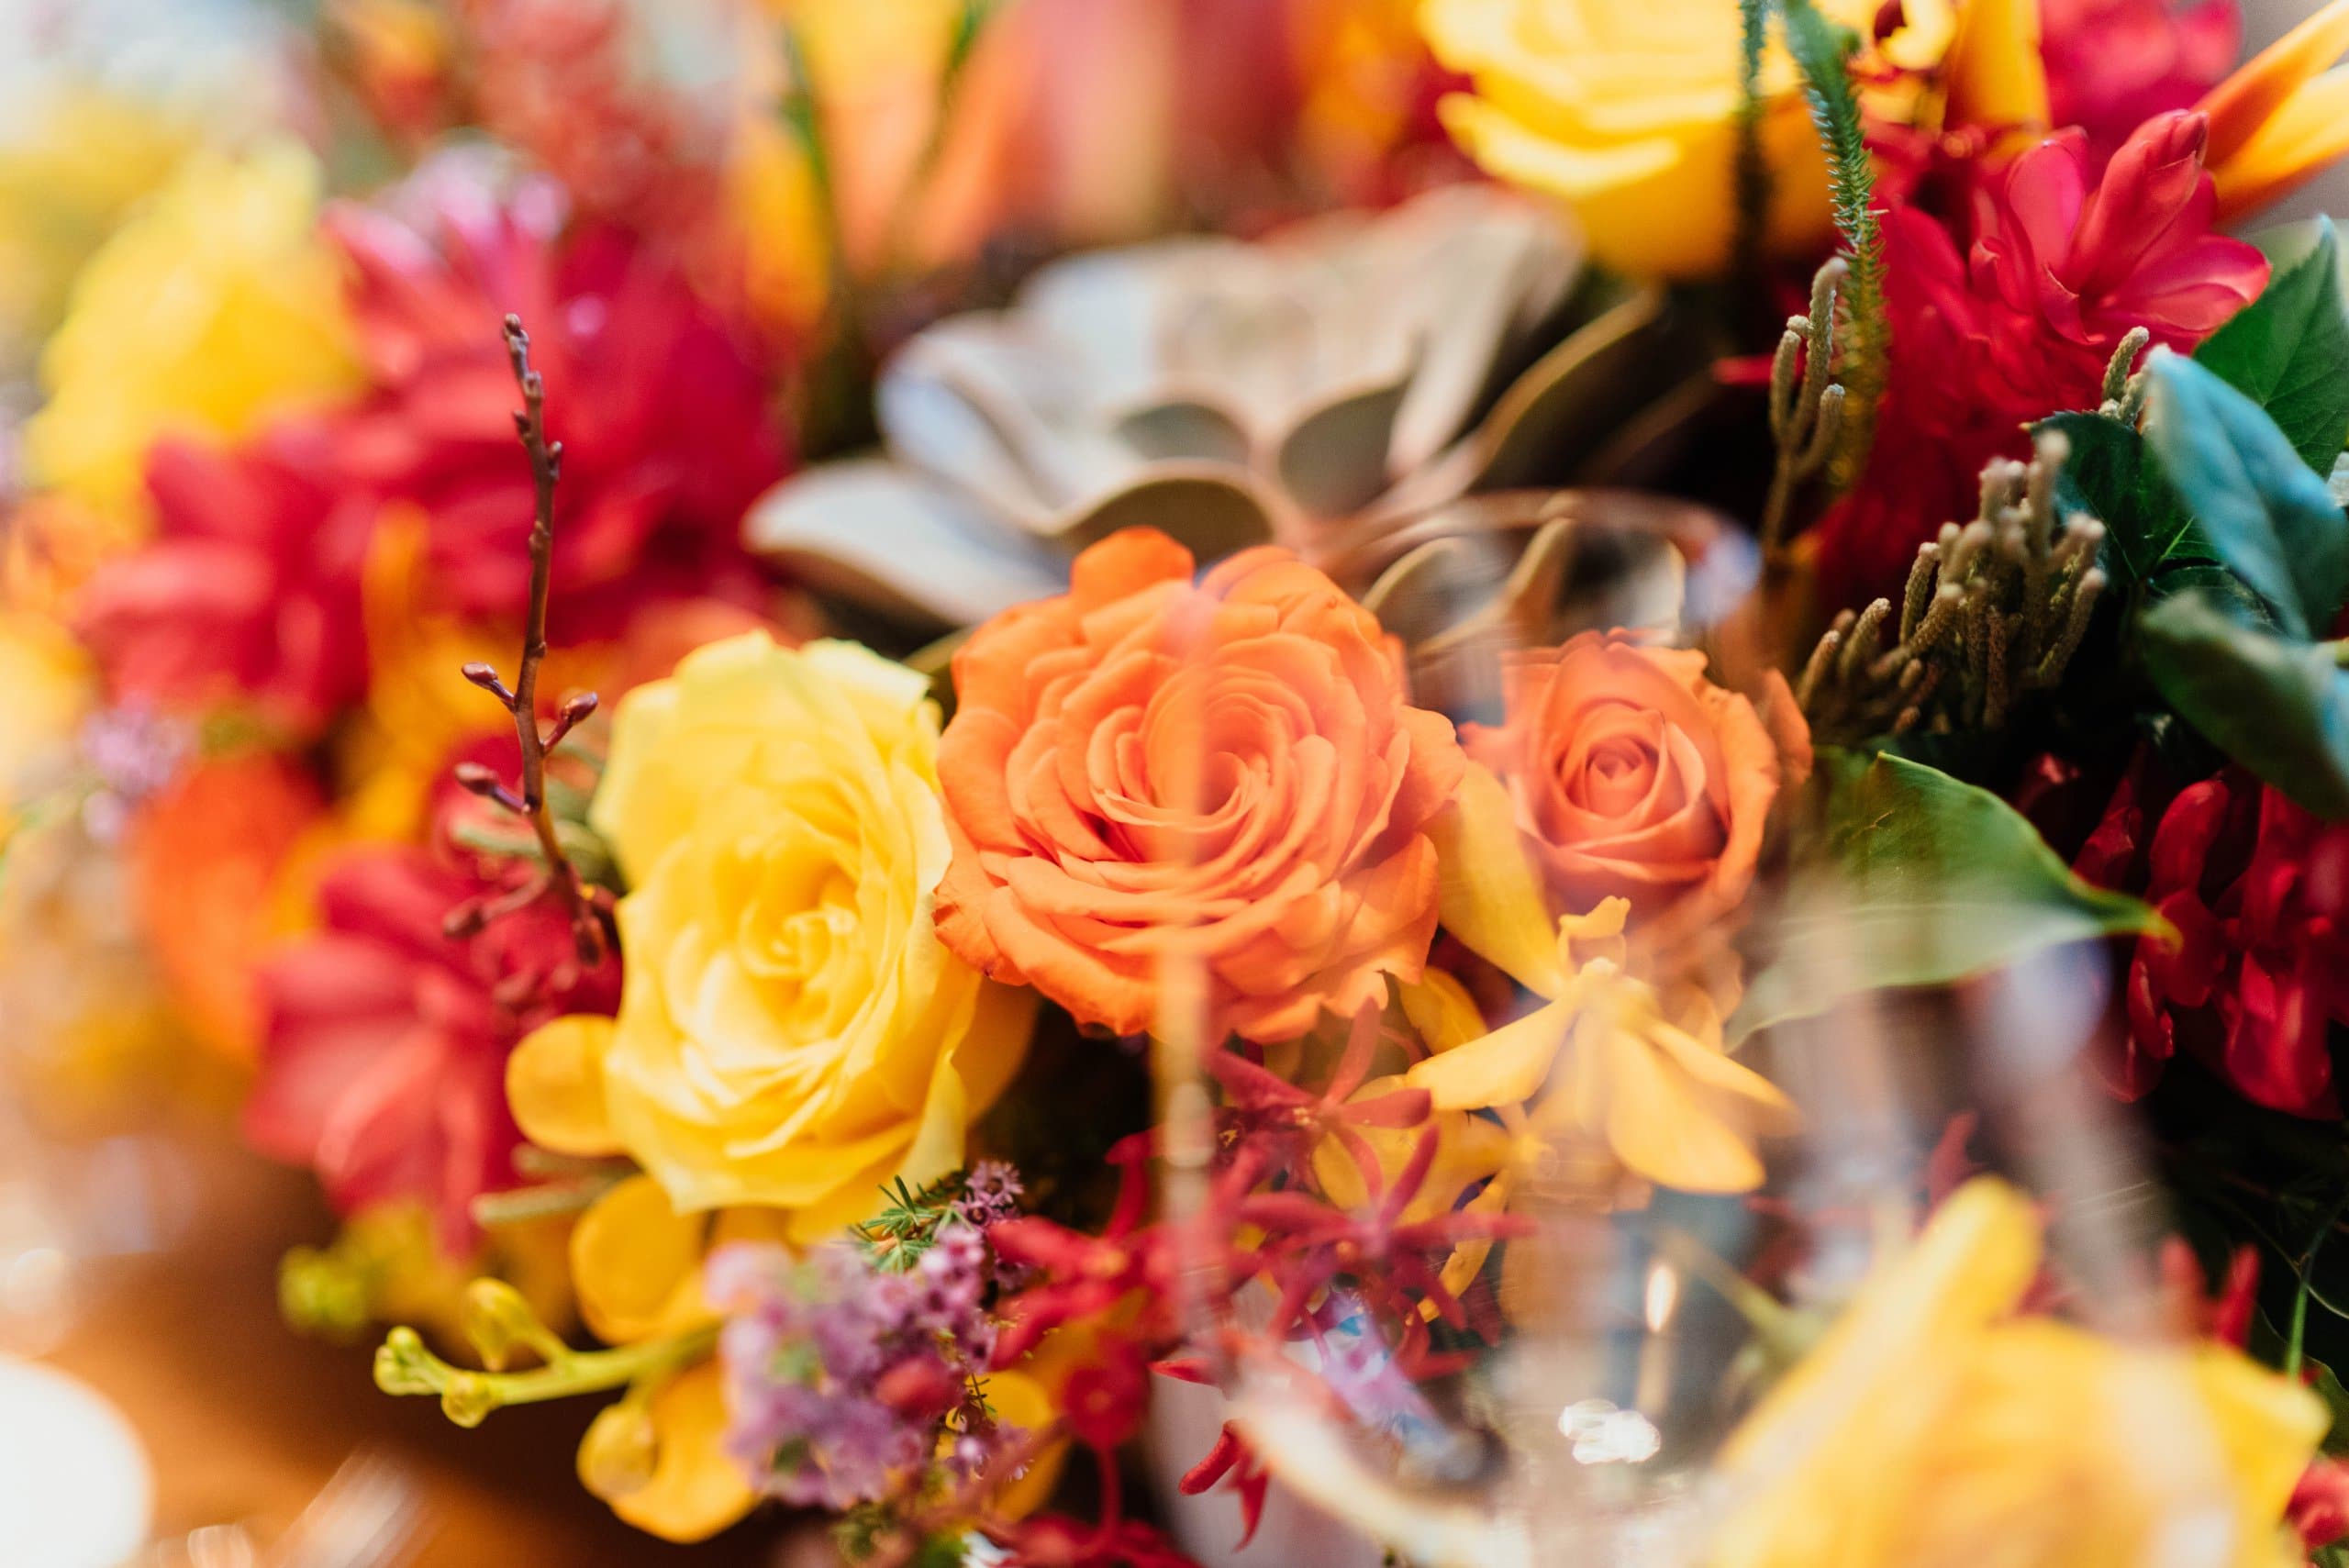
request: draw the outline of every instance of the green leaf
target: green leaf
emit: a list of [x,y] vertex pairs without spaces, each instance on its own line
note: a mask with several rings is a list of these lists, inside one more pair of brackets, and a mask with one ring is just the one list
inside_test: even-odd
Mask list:
[[1756,974],[1730,1028],[1736,1036],[1774,1022],[1823,1011],[1837,996],[1864,989],[1948,983],[2003,967],[2037,950],[2117,933],[2166,933],[2170,929],[2153,909],[2134,898],[2095,887],[2073,873],[2022,817],[1994,795],[1910,760],[1825,748],[1819,754],[1823,840],[1778,922],[1769,962]]
[[2330,624],[2349,588],[2349,523],[2325,486],[2260,406],[2201,364],[2162,351],[2150,361],[2145,437],[2150,451],[2218,556],[2269,606],[2282,629],[2301,639]]
[[2336,236],[2331,219],[2320,218],[2304,233],[2288,237],[2294,260],[2277,256],[2275,273],[2260,296],[2215,331],[2194,354],[2193,359],[2262,406],[2311,471],[2327,475],[2349,438],[2349,301],[2344,301]]
[[2218,558],[2177,498],[2138,431],[2117,419],[2098,414],[2075,412],[2052,416],[2034,428],[2035,432],[2054,431],[2065,436],[2071,451],[2058,477],[2057,502],[2063,513],[2086,512],[2104,522],[2119,580],[2161,591],[2163,577],[2179,566],[2217,563]]
[[2154,606],[2141,618],[2140,639],[2149,672],[2163,696],[2210,741],[2309,810],[2329,819],[2349,818],[2349,677],[2337,666],[2331,645],[2288,640],[2233,616],[2199,592],[2180,595]]

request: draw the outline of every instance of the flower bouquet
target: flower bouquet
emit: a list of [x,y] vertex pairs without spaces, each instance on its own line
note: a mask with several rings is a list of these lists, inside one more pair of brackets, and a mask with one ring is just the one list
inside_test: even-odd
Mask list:
[[152,81],[103,23],[60,22],[0,161],[0,352],[21,380],[0,606],[0,951],[12,1072],[39,1085],[110,1061],[226,1062],[252,1149],[314,1172],[341,1226],[285,1257],[279,1294],[292,1329],[374,1345],[375,1383],[476,1428],[519,1404],[584,1401],[583,1488],[651,1537],[796,1529],[825,1561],[1154,1568],[1196,1561],[1884,1568],[2348,1562],[2349,1349],[2349,1155],[2332,1065],[2349,1019],[2349,289],[2329,221],[2257,228],[2260,211],[2349,149],[2349,0],[2243,62],[2233,0],[1758,0],[1625,8],[1608,0],[335,0],[232,21]]

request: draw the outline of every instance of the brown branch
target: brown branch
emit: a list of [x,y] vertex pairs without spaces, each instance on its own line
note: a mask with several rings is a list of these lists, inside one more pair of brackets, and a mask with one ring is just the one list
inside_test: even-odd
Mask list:
[[470,662],[462,669],[466,679],[495,696],[514,718],[521,759],[519,784],[508,788],[489,767],[462,763],[454,773],[459,785],[529,822],[543,864],[531,882],[493,900],[471,902],[451,912],[443,926],[452,937],[474,933],[489,923],[550,896],[562,904],[570,921],[579,961],[592,970],[604,961],[607,939],[597,902],[563,850],[545,788],[546,754],[596,709],[595,693],[573,694],[562,702],[550,729],[540,731],[536,707],[538,680],[547,650],[546,631],[554,539],[553,499],[564,450],[546,438],[543,380],[529,361],[529,338],[518,317],[508,313],[503,323],[504,340],[524,406],[513,415],[517,433],[532,467],[535,506],[529,546],[531,566],[523,648],[516,682],[510,690],[492,665]]

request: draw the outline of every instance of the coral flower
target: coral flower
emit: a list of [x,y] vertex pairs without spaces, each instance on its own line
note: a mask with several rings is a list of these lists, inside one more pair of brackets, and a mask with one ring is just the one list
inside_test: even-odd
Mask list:
[[1993,1178],[1976,1178],[1950,1195],[1910,1251],[1874,1274],[1818,1347],[1776,1385],[1728,1440],[1721,1462],[1735,1497],[1700,1560],[1709,1568],[1949,1568],[1994,1561],[2007,1568],[2139,1568],[2190,1532],[2196,1562],[2237,1568],[2282,1568],[2285,1510],[2329,1423],[2323,1404],[2310,1390],[2225,1346],[2120,1343],[2052,1318],[2014,1316],[2040,1267],[2040,1226],[2029,1198]]
[[1193,585],[1191,554],[1154,530],[1128,529],[1080,555],[1069,595],[1010,610],[980,628],[953,661],[960,706],[941,744],[940,768],[956,852],[939,895],[940,932],[951,948],[997,979],[1032,984],[1086,1023],[1131,1033],[1152,1024],[1164,966],[1182,960],[1202,966],[1212,1029],[1266,1041],[1301,1035],[1325,1010],[1349,1015],[1386,995],[1386,976],[1417,979],[1434,930],[1438,864],[1425,827],[1457,785],[1464,762],[1448,720],[1408,704],[1398,645],[1327,577],[1272,548],[1232,556]]
[[551,185],[526,182],[508,195],[490,189],[462,168],[434,164],[401,195],[422,213],[414,226],[376,208],[338,207],[328,220],[357,272],[352,308],[376,395],[340,427],[344,460],[369,488],[417,503],[427,517],[429,571],[451,610],[480,618],[518,615],[527,598],[531,474],[513,450],[514,380],[495,325],[507,311],[521,316],[546,386],[549,431],[567,447],[556,503],[559,536],[553,600],[558,639],[574,640],[611,632],[633,607],[654,598],[710,595],[753,601],[761,581],[736,539],[742,511],[785,471],[788,449],[768,411],[763,375],[740,341],[675,272],[614,230],[562,237],[562,204]]
[[372,499],[344,488],[334,462],[334,436],[323,424],[285,424],[246,448],[228,452],[175,440],[158,445],[148,461],[148,484],[155,516],[155,537],[145,548],[105,563],[86,586],[77,608],[81,632],[95,652],[114,698],[193,713],[232,705],[299,736],[309,736],[364,690],[368,665],[360,614],[362,568],[375,516]]
[[1654,940],[1665,944],[1733,915],[1751,884],[1768,818],[1782,785],[1801,781],[1810,762],[1808,729],[1775,672],[1765,717],[1747,698],[1709,682],[1701,651],[1645,646],[1625,634],[1589,632],[1555,650],[1510,656],[1504,664],[1505,721],[1498,727],[1467,726],[1463,738],[1470,757],[1495,771],[1508,786],[1526,843],[1542,864],[1559,909],[1585,911],[1609,895],[1629,899],[1633,920]]

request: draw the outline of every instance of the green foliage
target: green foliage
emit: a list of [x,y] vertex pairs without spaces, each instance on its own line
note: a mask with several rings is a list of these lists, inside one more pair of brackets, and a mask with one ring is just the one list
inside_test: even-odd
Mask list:
[[2344,301],[2337,238],[2331,219],[2321,218],[2280,245],[2274,275],[2260,297],[2221,327],[2195,351],[2194,360],[2263,406],[2304,462],[2320,475],[2329,473],[2349,434],[2349,301]]
[[2197,590],[2155,605],[2142,617],[2139,639],[2148,670],[2163,697],[2215,745],[2310,810],[2328,819],[2349,818],[2349,678],[2339,669],[2333,646],[2288,639],[2249,623],[2210,594]]
[[1848,394],[1840,439],[1830,476],[1842,489],[1854,483],[1866,458],[1887,373],[1889,333],[1885,304],[1883,246],[1874,199],[1873,172],[1859,102],[1851,79],[1850,61],[1860,42],[1857,33],[1817,10],[1809,0],[1783,0],[1787,47],[1803,73],[1809,103],[1828,160],[1832,209],[1851,272],[1843,292],[1844,336],[1838,374]]
[[2149,450],[2217,558],[2259,595],[2286,634],[2303,639],[2328,628],[2349,588],[2349,525],[2325,485],[2261,406],[2204,365],[2175,355],[2157,354],[2146,372],[2149,382],[2144,433]]
[[2166,932],[2159,915],[2136,899],[2092,886],[2072,873],[2025,819],[1996,795],[1911,760],[1828,748],[1819,753],[1819,828],[1776,932],[1776,943],[1731,1024],[1733,1034],[1822,1011],[1839,995],[1871,988],[1948,983],[1997,969],[2041,949],[2111,934]]
[[907,1273],[932,1246],[963,1189],[966,1173],[957,1170],[915,1192],[901,1176],[881,1189],[887,1205],[876,1218],[855,1228],[856,1233],[874,1265],[887,1273]]

